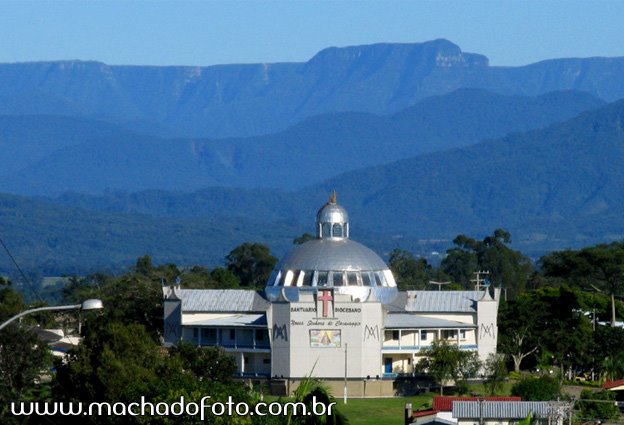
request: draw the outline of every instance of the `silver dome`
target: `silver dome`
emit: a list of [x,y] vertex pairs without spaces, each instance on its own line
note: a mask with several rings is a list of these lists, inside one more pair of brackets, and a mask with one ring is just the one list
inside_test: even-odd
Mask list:
[[348,215],[345,209],[337,204],[335,192],[327,203],[317,212],[317,239],[293,247],[277,265],[267,283],[265,292],[271,302],[284,298],[294,301],[299,300],[299,292],[316,291],[318,287],[333,287],[336,293],[350,295],[359,301],[376,300],[385,303],[392,301],[397,293],[396,283],[392,274],[385,262],[373,251],[359,243],[349,240],[349,230]]
[[320,239],[312,240],[292,248],[275,268],[279,270],[305,270],[346,271],[371,271],[388,269],[384,261],[370,249],[359,243],[346,238],[342,239]]
[[349,219],[348,215],[345,209],[339,205],[335,203],[327,203],[318,211],[317,216],[317,223],[347,223]]

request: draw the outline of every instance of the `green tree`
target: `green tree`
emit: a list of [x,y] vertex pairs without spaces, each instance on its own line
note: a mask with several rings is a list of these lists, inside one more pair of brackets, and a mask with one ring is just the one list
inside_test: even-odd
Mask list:
[[599,421],[606,422],[614,419],[618,419],[620,415],[619,410],[615,402],[615,393],[606,390],[595,392],[585,388],[581,393],[580,398],[576,404],[579,410],[578,416],[579,422]]
[[543,353],[551,353],[553,363],[565,370],[573,366],[587,365],[591,363],[590,348],[592,337],[592,328],[590,320],[582,313],[580,292],[564,285],[558,288],[548,287],[542,288],[520,295],[515,299],[502,304],[499,333],[501,337],[499,344],[500,350],[514,359],[514,367],[519,369],[521,361],[530,354],[536,353],[538,349]]
[[470,289],[474,271],[487,269],[490,273],[490,279],[493,284],[510,289],[507,293],[512,297],[524,291],[528,281],[534,271],[534,267],[530,259],[508,247],[511,242],[511,235],[503,229],[496,229],[492,234],[479,241],[464,235],[457,236],[453,241],[456,246],[447,251],[447,257],[442,261],[441,266],[444,272],[452,277],[455,282],[459,283],[465,288]]
[[611,327],[602,325],[598,325],[595,330],[594,335],[594,342],[593,347],[599,347],[598,353],[594,352],[594,357],[598,357],[598,361],[593,365],[600,375],[606,379],[613,380],[624,377],[624,329],[617,327]]
[[153,269],[152,260],[150,256],[149,255],[145,255],[143,256],[138,258],[136,264],[135,269],[136,273],[146,276],[147,276],[151,273]]
[[347,418],[340,412],[336,408],[335,400],[326,386],[320,381],[308,376],[303,379],[294,393],[294,401],[305,404],[308,412],[312,411],[313,399],[325,405],[325,415],[310,415],[308,416],[300,415],[295,416],[289,413],[287,420],[287,425],[315,425],[319,424],[334,425],[348,424]]
[[389,266],[392,271],[397,283],[399,290],[418,289],[426,289],[428,283],[431,278],[431,266],[427,263],[426,259],[420,258],[415,258],[411,252],[396,248],[389,254]]
[[495,395],[502,387],[508,372],[505,360],[504,355],[500,354],[491,353],[486,360],[484,364],[485,379],[484,383],[490,395]]
[[511,391],[513,395],[521,397],[523,401],[543,401],[556,400],[561,394],[561,384],[557,379],[546,376],[542,376],[537,378],[533,377],[527,377],[522,379],[513,386]]
[[225,354],[222,348],[218,347],[201,347],[188,343],[182,343],[171,349],[170,354],[173,356],[177,356],[181,359],[184,368],[193,372],[198,378],[227,383],[232,382],[232,378],[237,368],[234,358]]
[[271,272],[277,263],[277,259],[270,254],[270,249],[265,245],[257,243],[244,243],[231,251],[226,257],[227,268],[239,278],[242,286],[258,288],[262,287],[268,279]]
[[237,276],[232,272],[226,268],[222,267],[217,267],[210,271],[204,267],[195,266],[181,276],[181,283],[184,288],[193,289],[231,289],[240,287],[240,282]]
[[431,375],[440,385],[440,393],[442,396],[444,384],[453,379],[456,385],[461,389],[465,384],[466,380],[475,374],[480,369],[480,364],[476,353],[471,351],[464,351],[459,349],[456,345],[452,345],[443,340],[433,342],[430,348],[422,351],[423,358],[418,362],[417,367],[421,370]]
[[315,236],[307,232],[306,232],[301,235],[302,236],[297,237],[293,240],[293,244],[298,245],[302,244],[311,240],[317,239],[315,237]]
[[[14,322],[0,330],[0,424],[19,423],[8,411],[10,402],[15,402],[33,400],[39,386],[36,382],[41,375],[49,373],[52,363],[52,357],[47,345],[42,343],[36,335],[25,326]],[[26,309],[20,294],[13,290],[9,282],[0,277],[0,324]]]
[[[66,360],[57,363],[57,384],[54,392],[63,400],[86,402],[98,401],[119,402],[135,402],[143,396],[150,402],[178,402],[183,395],[187,402],[197,402],[206,395],[211,395],[211,402],[226,401],[229,395],[236,402],[254,402],[250,392],[238,381],[231,379],[235,368],[234,360],[220,348],[205,349],[187,344],[183,344],[163,353],[162,347],[142,325],[110,322],[103,316],[93,321],[90,331],[85,337],[82,344],[70,351]],[[156,416],[136,417],[97,416],[93,417],[81,417],[78,423],[101,424],[155,424],[172,425],[177,423],[192,424],[203,423],[198,416],[178,417],[172,418]],[[216,424],[249,423],[249,417],[208,417],[207,422]],[[67,423],[65,418],[58,418],[60,423]]]
[[226,288],[236,288],[240,286],[240,280],[233,272],[226,268],[220,267],[215,267],[210,273],[210,277],[215,284],[217,288],[221,289]]
[[519,296],[514,300],[506,302],[501,302],[499,310],[499,332],[498,347],[499,351],[506,354],[512,359],[515,372],[520,372],[521,365],[523,360],[538,351],[539,345],[539,341],[537,336],[539,323],[541,319],[540,312],[536,312],[531,298],[526,296]]
[[545,256],[540,259],[541,268],[546,276],[568,281],[571,285],[577,285],[587,290],[598,289],[606,292],[611,297],[611,325],[615,327],[616,317],[616,296],[621,295],[624,290],[624,242],[615,242],[610,244],[602,244],[578,250],[568,250],[555,252]]

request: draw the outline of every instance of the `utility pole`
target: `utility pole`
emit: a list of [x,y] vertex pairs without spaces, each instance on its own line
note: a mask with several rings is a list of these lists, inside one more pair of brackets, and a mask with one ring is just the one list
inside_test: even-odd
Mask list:
[[347,369],[348,349],[348,345],[349,344],[345,343],[345,359],[344,378],[344,404],[347,404]]
[[483,288],[488,288],[489,284],[486,285],[485,282],[489,280],[486,278],[490,275],[490,271],[476,271],[478,272],[474,272],[475,278],[470,280],[470,281],[475,283],[475,291],[479,291]]
[[481,398],[478,400],[479,404],[479,425],[483,425],[484,421],[483,414],[483,405],[485,400],[482,398]]

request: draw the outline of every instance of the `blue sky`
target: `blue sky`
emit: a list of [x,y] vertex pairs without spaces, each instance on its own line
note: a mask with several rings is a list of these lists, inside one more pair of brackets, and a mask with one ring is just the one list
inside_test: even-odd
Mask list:
[[111,64],[168,65],[208,65],[230,63],[305,61],[324,47],[390,42],[419,42],[444,37],[458,44],[464,51],[485,54],[493,65],[520,65],[556,57],[624,56],[624,33],[621,20],[624,15],[624,1],[468,1],[309,1],[299,0],[277,1],[157,1],[34,1],[0,0],[0,62],[13,62],[68,59],[96,60]]

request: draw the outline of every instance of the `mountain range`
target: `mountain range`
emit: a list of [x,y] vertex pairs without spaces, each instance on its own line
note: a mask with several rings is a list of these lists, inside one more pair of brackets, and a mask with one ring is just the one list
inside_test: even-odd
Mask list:
[[[555,59],[521,67],[490,67],[486,57],[465,52],[446,40],[417,44],[388,44],[326,49],[304,64],[228,65],[207,68],[110,66],[89,62],[0,64],[0,150],[3,154],[0,170],[0,236],[24,268],[44,273],[83,273],[100,269],[119,270],[147,252],[158,262],[217,265],[233,247],[248,240],[268,243],[279,257],[303,231],[312,232],[315,213],[333,188],[351,215],[351,235],[384,255],[397,246],[425,256],[448,247],[453,237],[461,233],[479,237],[501,226],[512,233],[513,247],[535,257],[550,250],[622,239],[624,222],[619,213],[623,208],[624,107],[624,58]],[[12,269],[8,257],[0,256],[0,273]]]
[[558,90],[581,90],[611,102],[624,96],[624,58],[588,58],[554,59],[517,67],[493,67],[484,55],[464,52],[450,41],[441,39],[422,43],[401,44],[383,43],[371,45],[324,49],[305,63],[288,63],[236,65],[201,67],[112,66],[97,62],[67,61],[0,64],[0,115],[63,115],[110,121],[143,133],[171,137],[201,137],[216,138],[250,136],[277,132],[315,115],[338,112],[364,112],[383,115],[398,112],[427,97],[449,93],[460,88],[478,88],[509,95],[535,96]]
[[[337,190],[340,203],[346,207],[351,217],[351,234],[354,239],[367,242],[384,254],[396,246],[424,254],[450,244],[451,239],[459,233],[482,236],[501,226],[512,233],[513,247],[535,257],[551,250],[622,239],[624,222],[620,212],[624,207],[624,170],[624,99],[543,129],[519,133],[465,147],[415,157],[380,166],[344,173],[317,185],[294,191],[213,188],[190,193],[154,191],[96,196],[69,194],[53,200],[37,200],[39,208],[17,207],[7,212],[5,227],[13,215],[30,217],[28,229],[42,237],[57,228],[59,238],[84,237],[85,228],[91,241],[100,239],[89,229],[99,229],[105,244],[109,225],[117,230],[116,237],[127,233],[124,244],[106,246],[114,252],[138,252],[136,245],[150,247],[165,260],[179,259],[188,246],[200,253],[208,244],[211,251],[205,251],[204,262],[219,263],[232,246],[232,235],[247,240],[262,240],[282,254],[292,239],[305,231],[312,232],[316,209],[322,205],[331,189]],[[52,226],[48,220],[38,217],[52,202],[59,215]],[[82,246],[81,257],[97,256],[102,247]],[[171,248],[172,229],[177,229],[183,249]],[[190,235],[210,235],[210,239],[184,239]],[[2,233],[11,233],[14,229],[0,227]],[[60,215],[64,208],[69,215],[64,220]],[[148,223],[137,228],[135,223]],[[169,248],[156,251],[156,246]]]
[[151,189],[191,191],[209,187],[269,188],[292,190],[320,182],[343,172],[387,163],[413,156],[474,144],[481,140],[504,136],[509,133],[542,127],[574,116],[581,112],[601,106],[605,102],[585,92],[563,91],[532,97],[499,95],[478,89],[461,89],[448,94],[425,99],[395,114],[383,116],[366,113],[333,113],[309,118],[291,128],[275,134],[243,138],[215,139],[168,139],[135,133],[113,124],[81,118],[57,116],[0,116],[0,150],[6,152],[5,165],[0,173],[0,186],[7,192],[26,195],[58,195],[68,191],[96,194],[106,191],[122,191],[131,192]]

